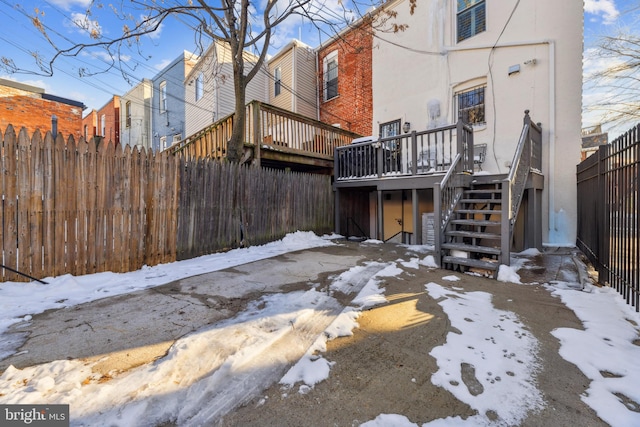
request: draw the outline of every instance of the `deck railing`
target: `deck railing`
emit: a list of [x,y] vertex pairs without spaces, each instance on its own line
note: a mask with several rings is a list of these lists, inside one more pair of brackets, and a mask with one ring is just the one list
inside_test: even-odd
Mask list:
[[[259,150],[269,150],[284,151],[332,160],[334,148],[349,144],[359,135],[313,119],[267,104],[257,101],[253,101],[246,106],[246,115],[244,139],[245,145],[258,150],[253,156],[260,159]],[[191,136],[175,144],[169,148],[173,154],[177,154],[190,158],[222,158],[226,155],[227,147],[227,142],[231,137],[234,115],[231,114]]]
[[457,124],[428,130],[381,138],[337,147],[334,160],[336,180],[345,180],[375,178],[390,176],[406,176],[437,173],[443,173],[449,170],[456,155],[460,154],[460,171],[473,172],[473,131],[470,125],[464,125],[461,121]]

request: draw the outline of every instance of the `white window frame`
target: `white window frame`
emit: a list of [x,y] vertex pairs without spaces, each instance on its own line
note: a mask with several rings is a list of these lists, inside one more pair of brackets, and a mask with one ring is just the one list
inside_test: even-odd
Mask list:
[[457,42],[461,42],[474,36],[482,32],[486,31],[486,0],[456,0],[457,9],[456,10],[456,18]]
[[281,81],[281,67],[276,67],[274,71],[274,96],[276,96],[280,95],[281,91],[282,82]]
[[103,114],[101,116],[101,136],[105,137],[106,135],[106,116],[107,115]]
[[464,122],[474,125],[482,125],[486,124],[486,93],[487,85],[483,84],[455,91],[454,100],[456,108],[457,117],[462,117]]
[[[328,101],[338,97],[339,93],[338,87],[339,79],[339,71],[338,52],[337,50],[328,54],[323,60],[323,100]],[[335,71],[335,77],[329,79],[331,71]],[[335,93],[329,89],[330,85],[335,91]]]
[[162,81],[159,86],[159,110],[161,114],[166,112],[167,110],[167,83],[166,81]]
[[203,97],[204,93],[204,75],[201,71],[196,78],[195,81],[195,102],[199,101]]

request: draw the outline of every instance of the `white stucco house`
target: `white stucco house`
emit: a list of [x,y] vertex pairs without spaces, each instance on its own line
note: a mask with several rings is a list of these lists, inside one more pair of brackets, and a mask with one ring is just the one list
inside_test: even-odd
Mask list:
[[[439,136],[453,141],[454,148],[436,161],[442,168],[421,175],[421,157],[434,148],[420,132],[456,123],[459,117],[471,126],[473,146],[486,151],[482,161],[464,173],[472,173],[470,192],[458,195],[458,199],[474,195],[473,182],[503,182],[517,165],[512,165],[523,129],[525,110],[530,111],[531,121],[540,123],[541,151],[527,170],[531,184],[525,192],[522,209],[512,208],[521,225],[511,223],[512,230],[532,227],[535,238],[527,237],[514,247],[551,245],[574,246],[576,239],[576,189],[575,166],[580,160],[583,17],[583,2],[559,2],[552,0],[470,0],[418,2],[412,14],[409,0],[394,0],[383,7],[397,13],[393,23],[406,25],[405,31],[375,31],[372,60],[373,114],[372,136],[384,138],[398,135],[404,138],[381,141],[392,144],[398,159],[365,177],[361,174],[367,163],[359,159],[360,171],[348,171],[337,176],[335,188],[346,195],[335,200],[342,204],[355,194],[362,205],[364,191],[369,193],[369,212],[361,217],[361,228],[370,228],[370,235],[386,240],[397,234],[408,235],[407,239],[415,242],[421,229],[421,215],[438,209],[437,186],[444,181],[437,172],[446,172],[456,153],[455,142],[460,133],[454,129]],[[483,245],[482,240],[467,236],[454,240],[461,245]],[[345,151],[342,155],[347,163],[353,162],[356,155]],[[476,212],[479,208],[476,203],[459,210]],[[415,140],[409,138],[413,131],[418,132],[418,149]],[[487,220],[494,214],[484,214],[483,218]],[[492,226],[486,221],[482,229]],[[375,11],[377,17],[387,15]],[[471,148],[464,143],[465,152]]]

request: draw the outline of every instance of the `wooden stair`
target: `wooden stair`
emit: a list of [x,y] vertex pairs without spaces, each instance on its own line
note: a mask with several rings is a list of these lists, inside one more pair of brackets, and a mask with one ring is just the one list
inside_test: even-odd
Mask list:
[[462,198],[458,201],[448,226],[444,233],[444,240],[441,246],[443,256],[442,261],[443,268],[464,271],[468,270],[495,277],[502,262],[501,251],[502,183],[498,181],[487,184],[471,184],[470,188],[464,191]]

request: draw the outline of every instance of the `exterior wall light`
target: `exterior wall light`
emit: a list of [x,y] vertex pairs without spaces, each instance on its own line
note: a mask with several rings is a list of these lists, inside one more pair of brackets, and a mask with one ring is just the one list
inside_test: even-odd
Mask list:
[[406,120],[403,125],[403,129],[404,133],[409,133],[411,126],[410,122],[406,122]]

